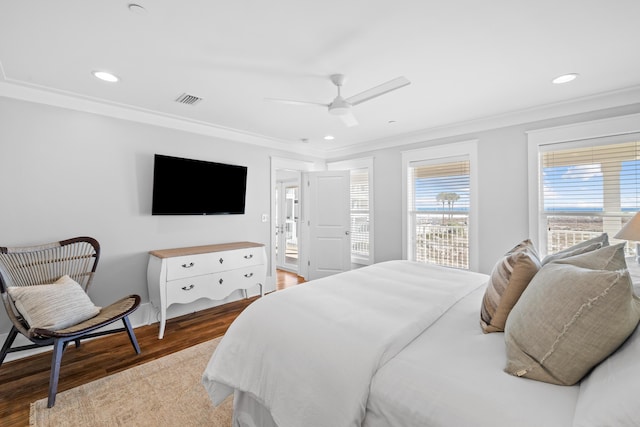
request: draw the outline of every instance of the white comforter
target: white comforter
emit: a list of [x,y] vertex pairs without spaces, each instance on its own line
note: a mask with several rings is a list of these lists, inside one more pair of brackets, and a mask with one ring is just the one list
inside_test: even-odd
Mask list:
[[360,426],[364,418],[371,380],[377,370],[419,335],[460,299],[487,282],[487,275],[438,267],[407,261],[389,261],[311,282],[265,296],[249,306],[233,323],[218,346],[203,375],[203,383],[216,406],[235,389],[249,393],[268,410],[279,427],[344,426]]

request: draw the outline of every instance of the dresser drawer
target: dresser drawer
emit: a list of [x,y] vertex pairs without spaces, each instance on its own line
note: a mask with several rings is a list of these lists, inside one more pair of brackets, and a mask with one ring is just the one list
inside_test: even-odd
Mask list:
[[225,273],[225,277],[235,282],[238,289],[247,289],[259,283],[264,284],[263,282],[266,277],[266,265],[258,265],[230,271]]
[[246,248],[241,250],[225,251],[215,253],[217,271],[222,271],[239,269],[251,266],[260,265],[264,263],[263,256],[264,252],[262,248]]
[[211,273],[215,271],[215,262],[217,262],[214,254],[209,253],[205,254],[190,255],[173,258],[166,260],[167,281],[203,275]]
[[172,258],[167,260],[167,281],[219,272],[263,264],[263,248],[247,248],[242,250],[222,251],[213,253],[201,254]]
[[[167,284],[166,293],[167,291],[167,304],[182,303],[190,303],[200,298],[217,299],[222,299],[228,295],[230,291],[222,288],[232,288],[232,282],[228,281],[229,285],[225,284],[226,281],[222,278],[215,274],[210,274],[191,278],[175,280]],[[222,279],[224,285],[217,282]]]

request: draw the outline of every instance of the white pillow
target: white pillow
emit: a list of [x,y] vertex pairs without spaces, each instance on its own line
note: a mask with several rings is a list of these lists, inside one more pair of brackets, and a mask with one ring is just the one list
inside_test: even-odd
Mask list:
[[586,377],[581,382],[574,418],[573,427],[590,427],[611,426],[626,427],[637,426],[640,419],[640,405],[637,400],[640,395],[640,328],[636,328],[635,332],[630,337],[618,350],[603,361]]
[[95,306],[81,286],[66,274],[53,284],[19,287],[9,287],[8,292],[14,302],[17,309],[27,322],[31,328],[37,328],[53,330],[61,330],[79,323],[97,315],[101,309]]

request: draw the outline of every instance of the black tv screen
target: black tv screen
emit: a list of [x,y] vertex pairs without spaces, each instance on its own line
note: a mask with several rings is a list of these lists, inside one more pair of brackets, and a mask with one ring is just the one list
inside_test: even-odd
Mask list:
[[152,208],[152,215],[215,215],[244,214],[245,204],[247,167],[242,166],[155,154],[154,163]]

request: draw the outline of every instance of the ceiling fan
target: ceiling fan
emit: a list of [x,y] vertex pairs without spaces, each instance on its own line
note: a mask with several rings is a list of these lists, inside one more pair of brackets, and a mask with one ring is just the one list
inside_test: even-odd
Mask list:
[[358,123],[352,111],[352,107],[382,95],[410,84],[410,81],[404,76],[398,77],[345,99],[341,94],[341,89],[346,77],[342,74],[334,74],[330,76],[332,82],[337,88],[337,96],[329,103],[322,103],[292,100],[276,98],[265,98],[266,100],[271,101],[297,105],[306,105],[319,106],[327,108],[330,114],[336,115],[342,120],[345,125],[349,127],[357,125]]

